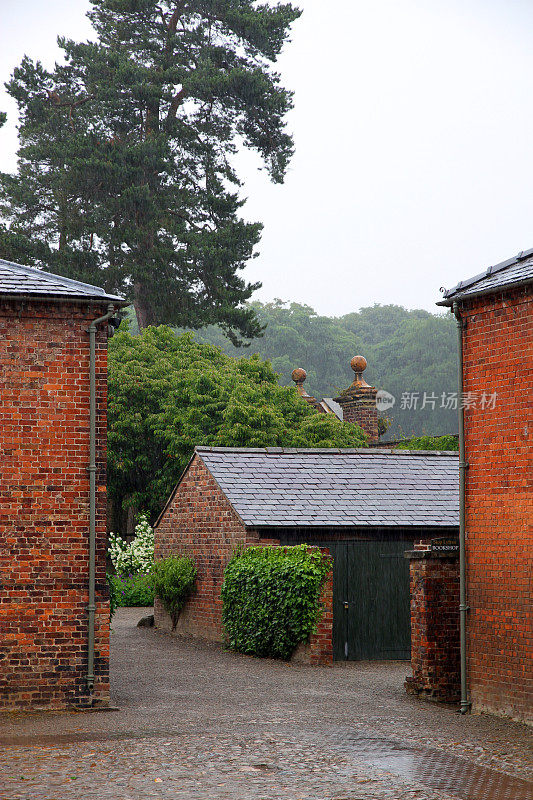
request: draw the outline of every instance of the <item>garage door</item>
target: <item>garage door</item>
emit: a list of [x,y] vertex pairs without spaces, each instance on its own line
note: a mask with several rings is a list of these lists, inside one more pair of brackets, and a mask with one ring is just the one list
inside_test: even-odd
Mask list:
[[404,556],[404,552],[412,548],[412,543],[404,541],[353,541],[327,544],[334,559],[334,660],[355,660],[410,659],[410,613],[409,562]]

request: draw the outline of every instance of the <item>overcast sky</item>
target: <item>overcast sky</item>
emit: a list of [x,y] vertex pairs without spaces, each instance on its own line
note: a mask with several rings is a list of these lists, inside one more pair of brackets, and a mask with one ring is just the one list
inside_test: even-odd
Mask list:
[[[297,149],[284,185],[272,186],[252,155],[242,153],[240,168],[246,177],[246,217],[265,223],[260,255],[247,270],[247,278],[264,282],[257,299],[279,298],[307,303],[323,314],[340,315],[374,303],[393,303],[435,311],[440,286],[449,286],[533,245],[533,47],[533,2],[527,0],[300,0],[303,14],[278,65],[285,86],[295,91],[295,108],[288,119]],[[49,67],[61,56],[55,40],[58,34],[78,39],[91,37],[86,0],[0,0],[1,20],[0,74],[2,85],[25,53]],[[16,107],[2,90],[0,109],[8,112],[8,124],[0,132],[0,170],[16,171]]]

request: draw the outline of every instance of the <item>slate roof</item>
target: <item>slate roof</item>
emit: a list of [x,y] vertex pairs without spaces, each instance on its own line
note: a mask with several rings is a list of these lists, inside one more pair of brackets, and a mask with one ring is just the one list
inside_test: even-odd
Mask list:
[[526,251],[523,251],[516,256],[491,267],[472,278],[462,281],[451,289],[445,291],[443,299],[436,304],[442,306],[451,306],[455,301],[495,292],[501,289],[507,289],[517,285],[533,283],[533,248]]
[[120,297],[108,294],[102,288],[46,272],[41,270],[0,259],[0,296],[20,296],[36,298],[63,299],[95,299],[112,302],[116,305],[128,305],[127,301]]
[[343,420],[343,411],[342,406],[338,403],[332,398],[325,397],[322,401],[321,405],[328,408],[330,413],[334,413],[340,420]]
[[391,526],[395,527],[454,526],[459,525],[459,475],[457,454],[431,451],[397,451],[378,449],[250,449],[197,447],[196,451],[246,526],[322,526]]

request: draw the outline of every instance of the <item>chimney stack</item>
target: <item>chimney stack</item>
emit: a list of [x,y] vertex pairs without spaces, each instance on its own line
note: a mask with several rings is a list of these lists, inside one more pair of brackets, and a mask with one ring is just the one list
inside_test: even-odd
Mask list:
[[376,402],[377,389],[368,385],[362,375],[367,366],[367,360],[362,356],[355,356],[351,361],[351,366],[355,374],[354,380],[350,387],[341,392],[340,396],[333,399],[342,407],[344,421],[359,425],[368,437],[368,443],[372,445],[378,443],[378,418]]

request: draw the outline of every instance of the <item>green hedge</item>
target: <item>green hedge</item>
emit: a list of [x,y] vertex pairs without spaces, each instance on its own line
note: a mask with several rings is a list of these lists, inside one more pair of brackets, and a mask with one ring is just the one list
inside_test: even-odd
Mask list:
[[223,602],[223,619],[227,646],[242,653],[266,657],[289,659],[298,644],[306,640],[315,630],[321,614],[320,597],[324,582],[330,570],[330,559],[319,551],[303,545],[292,547],[251,547],[237,551],[226,567],[221,594]]
[[148,606],[152,606],[154,602],[154,582],[151,572],[126,576],[111,575],[107,578],[110,584],[110,597],[111,601],[115,607]]

